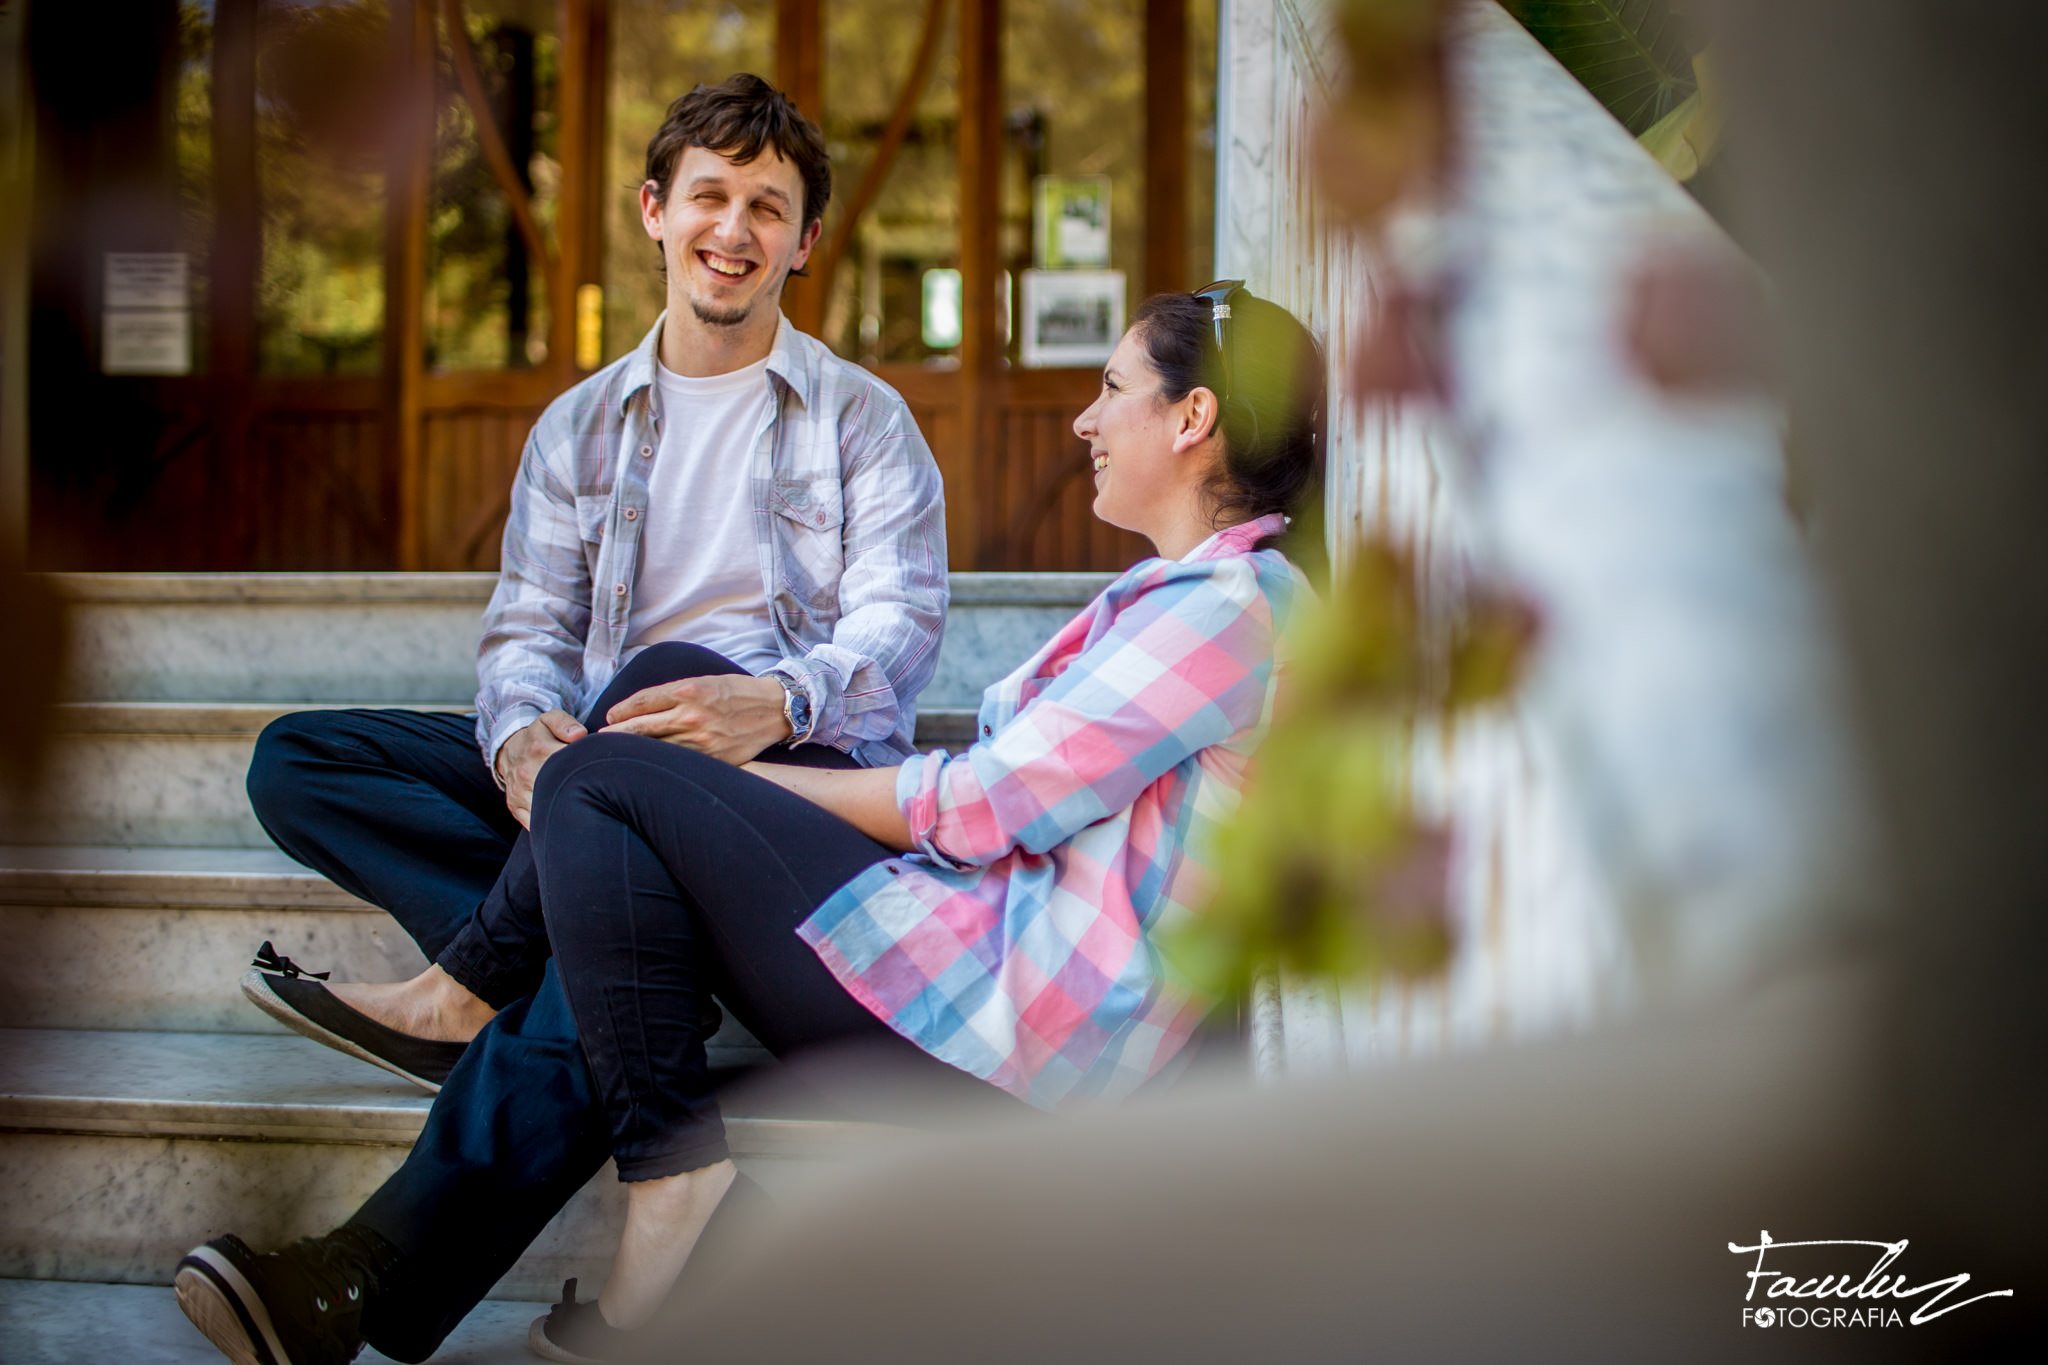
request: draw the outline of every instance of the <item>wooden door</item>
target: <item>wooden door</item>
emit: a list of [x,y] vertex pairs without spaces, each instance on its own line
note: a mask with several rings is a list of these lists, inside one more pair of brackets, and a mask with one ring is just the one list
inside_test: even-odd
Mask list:
[[[877,371],[906,396],[947,479],[952,560],[957,568],[1115,569],[1144,552],[1142,541],[1092,521],[1085,451],[1068,426],[1097,390],[1095,370],[1026,370],[1004,332],[999,286],[1030,262],[1015,210],[1036,135],[1005,100],[1038,77],[1005,69],[1006,34],[1057,21],[1076,0],[932,0],[853,14],[861,0],[742,0],[681,8],[640,0],[216,0],[210,10],[178,0],[143,0],[162,52],[131,74],[136,100],[80,95],[87,10],[56,5],[31,58],[41,87],[31,359],[34,560],[44,567],[164,569],[493,569],[511,480],[532,422],[551,399],[634,342],[649,322],[651,254],[622,220],[664,77],[678,84],[765,65],[844,153],[823,250],[784,302],[796,322]],[[961,273],[962,325],[957,347],[910,361],[865,352],[842,307],[857,276],[869,288],[873,229],[888,208],[890,177],[919,155],[946,158],[942,254]],[[1123,121],[1142,125],[1141,247],[1143,288],[1189,288],[1189,147],[1188,13],[1213,26],[1214,0],[1113,0],[1127,10],[1120,40],[1144,73]],[[176,250],[193,260],[195,359],[189,374],[139,378],[101,373],[96,272],[103,252]],[[873,21],[902,30],[874,71],[875,127],[839,116],[829,94],[857,85],[840,33]],[[673,25],[679,47],[648,53],[648,23]],[[114,187],[93,176],[125,156],[137,169]],[[935,118],[926,97],[936,81],[948,91]]]

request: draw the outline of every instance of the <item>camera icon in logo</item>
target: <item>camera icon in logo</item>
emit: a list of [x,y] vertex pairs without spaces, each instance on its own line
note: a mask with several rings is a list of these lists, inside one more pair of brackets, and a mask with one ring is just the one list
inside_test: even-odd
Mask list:
[[1776,1320],[1776,1313],[1774,1309],[1766,1307],[1757,1309],[1753,1316],[1753,1320],[1757,1326],[1767,1328],[1773,1326]]

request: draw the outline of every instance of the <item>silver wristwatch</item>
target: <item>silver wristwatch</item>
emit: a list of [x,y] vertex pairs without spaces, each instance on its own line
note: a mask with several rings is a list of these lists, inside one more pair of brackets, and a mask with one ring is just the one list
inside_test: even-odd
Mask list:
[[784,716],[791,729],[791,736],[787,743],[793,745],[803,742],[809,738],[813,723],[812,709],[809,697],[797,681],[780,672],[771,675],[781,684],[785,693]]

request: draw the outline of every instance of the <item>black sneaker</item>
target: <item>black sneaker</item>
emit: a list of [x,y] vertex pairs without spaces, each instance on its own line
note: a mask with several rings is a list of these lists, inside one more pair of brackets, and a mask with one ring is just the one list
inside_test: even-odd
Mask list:
[[174,1281],[176,1298],[184,1314],[235,1365],[348,1365],[362,1348],[361,1321],[366,1300],[381,1273],[396,1259],[396,1252],[385,1239],[364,1228],[347,1226],[323,1237],[301,1239],[281,1251],[258,1256],[236,1236],[224,1236],[196,1248],[179,1262]]
[[423,1039],[398,1032],[348,1006],[321,984],[329,973],[307,973],[266,941],[240,984],[244,994],[258,1008],[304,1037],[383,1068],[435,1094],[466,1050],[466,1044]]
[[667,1302],[648,1325],[627,1331],[614,1327],[603,1318],[597,1300],[577,1303],[575,1278],[565,1281],[562,1300],[529,1326],[529,1348],[541,1358],[569,1365],[607,1365],[625,1359],[636,1345],[644,1346],[665,1321],[689,1306],[696,1286],[703,1280],[702,1271],[693,1276],[691,1267],[715,1262],[735,1238],[772,1212],[775,1205],[757,1183],[741,1171],[734,1180],[704,1228]]

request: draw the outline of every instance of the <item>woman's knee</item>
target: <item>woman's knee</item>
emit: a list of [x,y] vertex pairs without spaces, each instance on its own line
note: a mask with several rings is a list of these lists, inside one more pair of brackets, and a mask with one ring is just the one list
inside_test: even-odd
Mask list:
[[533,814],[537,824],[562,796],[573,790],[586,791],[605,782],[603,769],[617,759],[631,756],[639,747],[662,742],[641,736],[596,731],[554,752],[543,763],[536,777],[533,793]]
[[[537,832],[555,806],[566,798],[576,802],[594,796],[623,796],[631,787],[662,773],[681,780],[674,785],[687,789],[691,775],[702,768],[731,770],[730,766],[695,751],[646,736],[595,731],[550,755],[539,771],[533,792],[533,821]],[[664,800],[687,799],[680,791]]]

